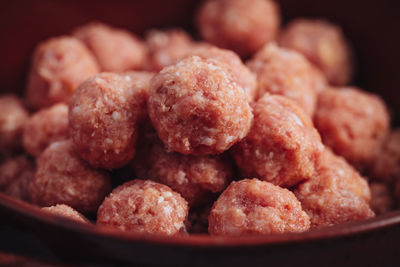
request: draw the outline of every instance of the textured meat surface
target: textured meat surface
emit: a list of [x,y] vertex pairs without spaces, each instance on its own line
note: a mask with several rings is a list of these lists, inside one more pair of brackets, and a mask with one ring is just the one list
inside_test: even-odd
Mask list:
[[53,214],[68,218],[72,220],[84,223],[90,223],[87,218],[86,218],[81,214],[69,206],[64,204],[58,204],[53,206],[47,207],[43,207],[42,210],[43,210],[52,214]]

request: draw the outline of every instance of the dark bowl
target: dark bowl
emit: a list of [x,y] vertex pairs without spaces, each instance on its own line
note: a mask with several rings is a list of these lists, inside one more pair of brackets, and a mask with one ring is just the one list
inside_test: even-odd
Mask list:
[[[88,263],[92,264],[107,263],[174,266],[179,265],[202,266],[261,266],[270,265],[291,266],[321,265],[326,266],[400,266],[400,211],[386,214],[366,221],[354,222],[300,234],[291,234],[234,238],[228,237],[191,236],[167,237],[140,235],[76,223],[43,212],[38,208],[6,196],[0,193],[0,250],[21,253],[50,260],[60,260],[72,263]],[[180,0],[114,1],[52,1],[48,0],[28,1],[16,0],[1,3],[0,12],[0,59],[0,92],[23,92],[30,56],[35,45],[41,40],[70,32],[74,27],[93,20],[98,20],[141,33],[152,27],[183,27],[194,34],[193,13],[199,1]],[[299,16],[326,18],[342,26],[356,53],[357,71],[354,84],[381,95],[392,109],[393,125],[398,125],[400,110],[400,48],[400,18],[398,14],[400,7],[397,0],[339,0],[333,1],[301,0],[280,0],[284,22]]]

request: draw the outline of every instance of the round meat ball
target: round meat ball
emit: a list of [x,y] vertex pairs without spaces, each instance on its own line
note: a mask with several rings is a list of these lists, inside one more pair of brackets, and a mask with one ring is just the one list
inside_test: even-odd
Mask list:
[[286,189],[281,188],[270,183],[256,179],[246,179],[238,182],[232,182],[213,205],[209,217],[209,234],[214,235],[237,236],[260,234],[271,234],[293,232],[302,232],[307,231],[310,227],[310,219],[302,209],[301,205],[292,192]]
[[339,86],[348,84],[352,77],[353,71],[353,62],[351,49],[340,27],[323,20],[298,19],[291,22],[281,34],[279,40],[280,45],[297,51],[302,54],[311,62],[321,70],[331,84]]
[[19,199],[28,201],[29,197],[28,190],[29,184],[34,175],[35,169],[34,164],[26,157],[22,155],[8,159],[4,162],[0,164],[0,191],[8,195]]
[[278,47],[274,42],[265,46],[259,51],[254,56],[251,60],[247,62],[247,66],[257,75],[258,87],[258,99],[266,93],[282,95],[296,101],[311,117],[314,112],[317,99],[317,92],[320,88],[321,78],[318,77],[316,72],[303,56],[297,52]]
[[68,120],[68,106],[63,103],[59,103],[47,108],[41,109],[28,119],[24,127],[23,136],[23,145],[27,153],[33,156],[39,156],[48,145],[56,141],[68,139],[69,135]]
[[323,159],[315,175],[310,179],[299,185],[294,191],[295,195],[300,201],[305,212],[309,215],[311,222],[311,227],[320,227],[331,226],[345,222],[366,219],[374,216],[374,212],[369,208],[370,192],[367,181],[360,176],[358,172],[341,157],[335,155],[329,149],[325,149]]
[[371,208],[375,213],[377,215],[383,214],[392,210],[394,206],[394,201],[391,190],[387,184],[374,182],[370,184],[371,198],[369,204]]
[[133,164],[136,175],[140,177],[144,177],[166,185],[181,195],[188,202],[190,206],[197,206],[207,201],[211,198],[211,194],[223,191],[232,179],[234,174],[233,167],[226,155],[206,156],[198,156],[184,155],[174,152],[167,152],[162,142],[155,136],[146,142],[149,144],[142,146],[142,150],[138,150],[138,153],[145,156],[134,159]]
[[213,59],[204,59],[194,56],[185,59],[176,64],[165,68],[152,79],[148,104],[148,109],[151,120],[160,137],[168,151],[174,151],[184,154],[200,155],[217,154],[222,153],[246,136],[249,130],[253,116],[244,91],[234,80],[228,69]]
[[281,96],[267,94],[253,105],[254,120],[249,134],[240,142],[232,148],[231,153],[244,177],[254,177],[285,187],[290,187],[305,179],[309,179],[314,174],[323,150],[323,146],[319,135],[313,125],[311,120],[298,105],[291,100]]
[[186,201],[177,193],[173,191],[167,186],[148,180],[145,181],[137,179],[122,185],[113,190],[111,194],[107,197],[99,208],[97,216],[97,224],[99,225],[115,227],[121,230],[128,231],[151,234],[166,235],[174,235],[185,232],[185,223],[188,213],[188,206]]
[[233,50],[242,57],[247,57],[256,51],[265,44],[275,39],[280,25],[279,5],[275,2],[270,0],[207,0],[199,9],[197,15],[197,26],[202,37],[206,41],[223,48],[227,48]]
[[371,163],[372,163],[371,167],[369,172],[372,179],[390,184],[400,177],[400,129],[395,129],[388,134],[382,144]]
[[59,102],[63,102],[67,103],[78,85],[98,72],[99,68],[95,59],[91,52],[85,46],[82,42],[75,38],[64,36],[63,37],[53,38],[39,44],[35,50],[28,80],[26,96],[30,106],[37,109],[52,105]]
[[379,96],[362,91],[357,88],[346,87],[342,88],[326,89],[319,94],[317,109],[315,113],[314,120],[315,125],[321,135],[324,144],[328,146],[337,154],[342,156],[357,168],[361,170],[365,169],[370,166],[375,155],[389,131],[390,123],[390,118],[384,102]]
[[165,30],[167,31],[153,30],[149,31],[146,35],[146,41],[148,52],[148,56],[147,69],[158,72],[165,67],[174,64],[180,60],[191,50],[193,46],[193,42],[191,38],[185,31],[178,29]]
[[79,27],[73,31],[72,35],[82,41],[95,56],[100,66],[102,71],[116,72],[130,70],[138,69],[142,68],[145,62],[147,52],[144,43],[136,36],[128,31],[116,28],[97,22],[93,22],[86,25]]
[[94,167],[109,169],[118,168],[128,163],[135,156],[135,145],[137,137],[137,125],[142,114],[141,97],[136,97],[141,94],[141,90],[132,90],[131,85],[123,76],[113,73],[100,73],[81,84],[71,98],[69,105],[69,121],[70,133],[77,153]]
[[21,143],[23,128],[24,125],[28,119],[29,115],[27,111],[24,107],[22,103],[16,96],[12,95],[4,95],[0,97],[0,157],[6,157],[12,154],[17,151],[21,148]]
[[63,140],[51,144],[39,157],[37,163],[37,169],[34,177],[31,181],[29,188],[29,194],[33,203],[42,206],[50,206],[58,204],[65,204],[70,206],[78,211],[86,214],[95,212],[105,197],[111,190],[111,184],[108,174],[103,171],[94,169],[81,159],[75,151],[71,140]]
[[69,206],[64,204],[57,204],[57,205],[46,207],[40,208],[43,210],[52,214],[54,214],[60,216],[65,217],[72,220],[83,223],[90,224],[89,220],[81,214]]

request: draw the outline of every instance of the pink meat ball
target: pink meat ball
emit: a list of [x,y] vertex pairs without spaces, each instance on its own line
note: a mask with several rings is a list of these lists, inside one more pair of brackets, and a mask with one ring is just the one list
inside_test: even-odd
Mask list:
[[339,86],[348,84],[352,77],[353,71],[353,66],[352,53],[349,45],[340,27],[323,20],[298,19],[291,22],[281,34],[279,40],[280,45],[297,51],[302,54],[311,62],[322,71],[331,84]]
[[229,186],[220,196],[213,206],[209,216],[209,233],[212,235],[238,236],[258,234],[271,234],[293,232],[302,232],[307,231],[310,227],[310,219],[302,209],[301,205],[292,192],[286,189],[281,188],[270,183],[256,179],[246,179],[238,182],[232,182]]
[[64,36],[50,39],[41,43],[36,47],[28,79],[26,97],[30,106],[37,109],[55,104],[59,102],[63,102],[67,103],[78,85],[98,72],[99,68],[95,59],[91,52],[85,46],[82,42],[75,38]]
[[276,2],[268,0],[207,0],[199,9],[197,15],[197,26],[202,37],[206,41],[223,48],[231,49],[243,57],[247,57],[256,51],[265,44],[275,39],[280,25],[280,20],[279,7]]
[[175,151],[183,154],[204,155],[222,153],[246,136],[249,130],[253,116],[244,91],[234,80],[228,69],[213,59],[204,59],[194,56],[185,59],[176,64],[165,68],[152,79],[148,104],[148,109],[151,120],[157,132],[168,151]]
[[130,70],[139,69],[143,67],[146,59],[146,48],[143,42],[134,34],[124,30],[116,28],[97,22],[93,22],[86,25],[79,27],[73,31],[72,35],[82,41],[95,56],[99,64],[102,71],[116,72]]
[[35,113],[34,115],[29,118],[24,127],[23,136],[23,146],[28,153],[33,156],[39,156],[48,145],[56,141],[67,139],[69,135],[68,120],[68,105],[63,103],[59,103],[48,108],[44,108]]
[[120,229],[120,230],[151,234],[166,235],[174,235],[185,232],[185,222],[187,218],[188,210],[187,202],[177,193],[173,191],[167,186],[148,180],[135,180],[117,187],[103,202],[98,211],[97,218],[97,225],[108,226]]
[[394,199],[391,186],[386,185],[388,184],[375,182],[370,184],[371,198],[369,204],[371,208],[375,213],[377,215],[383,214],[392,210],[393,210],[394,206]]
[[362,91],[357,88],[344,87],[344,88],[327,89],[320,93],[318,99],[318,105],[315,113],[314,120],[315,125],[321,135],[324,144],[328,146],[337,154],[342,156],[352,164],[361,170],[365,169],[371,165],[374,157],[389,131],[390,123],[390,118],[385,103],[379,96]]
[[80,212],[85,213],[94,213],[105,197],[111,190],[111,184],[108,174],[102,171],[94,169],[81,159],[75,151],[71,140],[63,140],[51,144],[40,156],[37,161],[37,169],[34,177],[31,181],[29,188],[30,197],[33,203],[42,206],[50,206],[58,204],[65,204],[70,206]]
[[41,208],[42,210],[55,215],[60,216],[79,222],[83,223],[90,224],[89,220],[81,214],[69,206],[64,204],[57,204],[57,205],[46,207]]
[[141,94],[141,90],[133,90],[130,83],[123,76],[113,73],[101,73],[91,78],[80,85],[72,97],[69,106],[69,121],[70,133],[77,153],[94,167],[109,169],[121,167],[133,159],[135,152],[135,147],[137,136],[137,126],[142,113],[141,98],[136,96]]
[[309,179],[314,174],[323,150],[323,146],[319,134],[313,126],[312,121],[296,103],[291,100],[281,96],[265,94],[260,100],[253,105],[254,120],[249,134],[240,142],[233,147],[231,152],[241,172],[244,177],[256,177],[274,184],[286,187],[290,187],[305,179]]
[[358,172],[341,157],[335,155],[328,149],[326,149],[323,158],[316,174],[310,179],[299,185],[294,191],[295,195],[300,201],[305,212],[309,215],[311,222],[311,227],[321,227],[330,226],[350,221],[361,220],[369,218],[374,216],[374,212],[369,208],[370,192],[367,181],[360,176]]

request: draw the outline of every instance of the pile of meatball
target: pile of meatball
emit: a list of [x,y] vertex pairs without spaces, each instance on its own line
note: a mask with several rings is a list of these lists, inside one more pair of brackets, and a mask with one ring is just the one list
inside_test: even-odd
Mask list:
[[396,208],[396,196],[400,200],[400,130],[391,130],[388,108],[379,96],[350,85],[354,69],[352,50],[340,27],[324,20],[296,19],[281,29],[279,4],[271,0],[207,0],[200,5],[195,16],[200,40],[195,40],[182,29],[149,30],[144,39],[126,30],[95,22],[74,29],[67,35],[55,37],[38,44],[33,54],[24,98],[9,94],[0,96],[0,191],[41,207],[44,211],[69,218],[77,222],[145,234],[173,235],[202,234],[233,236],[302,232],[352,221],[367,219]]

